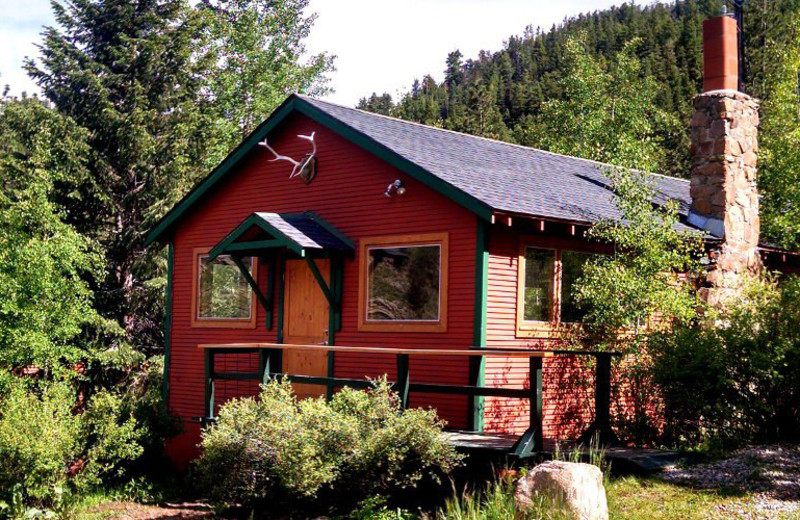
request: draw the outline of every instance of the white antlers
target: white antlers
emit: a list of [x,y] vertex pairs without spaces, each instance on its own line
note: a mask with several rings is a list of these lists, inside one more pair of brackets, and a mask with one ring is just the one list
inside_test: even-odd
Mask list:
[[315,132],[313,132],[309,135],[297,135],[298,138],[311,142],[312,146],[312,152],[299,161],[292,158],[291,157],[278,154],[268,143],[266,137],[259,145],[263,146],[269,150],[276,158],[269,160],[272,162],[283,160],[292,163],[294,167],[289,177],[290,179],[295,177],[301,173],[311,158],[315,156],[316,153]]

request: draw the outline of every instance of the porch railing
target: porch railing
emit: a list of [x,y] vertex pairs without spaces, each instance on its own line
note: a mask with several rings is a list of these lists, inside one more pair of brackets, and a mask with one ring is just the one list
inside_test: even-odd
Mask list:
[[[391,382],[400,399],[401,406],[407,409],[410,392],[458,395],[473,397],[484,396],[528,399],[530,412],[529,427],[512,448],[517,457],[527,457],[543,450],[542,410],[543,406],[543,359],[559,356],[591,357],[595,359],[595,385],[594,420],[578,439],[578,443],[585,443],[596,437],[603,446],[618,442],[610,423],[611,373],[611,358],[622,354],[615,352],[504,349],[476,347],[466,350],[397,348],[259,343],[203,344],[198,346],[205,351],[205,416],[199,419],[205,424],[215,421],[215,381],[220,380],[257,380],[265,383],[273,379],[308,384],[326,386],[330,398],[335,387],[370,388],[373,382],[363,379],[289,374],[274,370],[274,366],[280,366],[279,358],[284,350],[302,350],[326,352],[330,355],[337,352],[392,356],[396,358],[396,380]],[[412,382],[410,375],[410,356],[420,356],[528,358],[530,384],[528,389]],[[259,371],[250,373],[220,372],[215,369],[215,359],[218,354],[235,354],[255,353],[259,354]]]

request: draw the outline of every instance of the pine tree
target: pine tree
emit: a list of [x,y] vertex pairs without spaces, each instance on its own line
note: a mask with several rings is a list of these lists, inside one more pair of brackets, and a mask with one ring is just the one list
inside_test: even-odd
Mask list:
[[67,4],[52,3],[58,27],[46,28],[39,61],[29,61],[26,68],[58,112],[74,121],[86,134],[90,151],[87,180],[77,190],[81,197],[67,206],[67,219],[78,231],[102,244],[108,268],[95,294],[95,304],[101,313],[123,325],[129,340],[145,349],[158,345],[161,322],[158,311],[160,288],[149,283],[157,274],[157,251],[144,248],[144,232],[202,173],[206,149],[213,140],[210,112],[202,92],[205,74],[210,63],[195,50],[201,47],[199,19],[182,0],[143,0],[133,3],[126,0],[75,0]]

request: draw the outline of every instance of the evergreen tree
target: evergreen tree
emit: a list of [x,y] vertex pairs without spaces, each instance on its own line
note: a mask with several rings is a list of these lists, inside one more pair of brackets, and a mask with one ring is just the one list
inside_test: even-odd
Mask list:
[[203,173],[207,148],[213,141],[211,120],[202,90],[210,62],[195,50],[201,47],[199,19],[183,0],[144,0],[133,3],[126,0],[75,0],[66,4],[52,3],[57,26],[45,29],[40,60],[27,62],[28,71],[58,112],[74,121],[86,135],[90,152],[87,180],[77,190],[80,195],[67,206],[67,220],[81,233],[101,243],[108,268],[96,290],[95,303],[102,314],[122,324],[130,340],[145,348],[158,346],[162,321],[159,315],[160,288],[148,282],[158,275],[155,248],[144,249],[144,235],[150,225]]
[[357,108],[379,114],[386,115],[392,115],[394,108],[394,103],[390,94],[386,93],[379,95],[377,93],[373,92],[369,98],[361,98],[357,104]]

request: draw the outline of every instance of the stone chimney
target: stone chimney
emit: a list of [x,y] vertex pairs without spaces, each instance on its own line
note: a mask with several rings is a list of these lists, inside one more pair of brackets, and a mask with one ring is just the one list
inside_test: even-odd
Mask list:
[[760,229],[759,204],[757,189],[757,129],[759,121],[757,101],[746,94],[738,91],[738,62],[737,23],[733,18],[721,16],[705,21],[703,25],[704,47],[704,91],[694,99],[694,115],[691,122],[691,150],[692,156],[689,223],[704,229],[719,242],[711,254],[712,264],[707,275],[706,286],[701,291],[701,297],[713,306],[723,306],[729,299],[737,296],[743,282],[759,272],[762,264],[757,250]]

